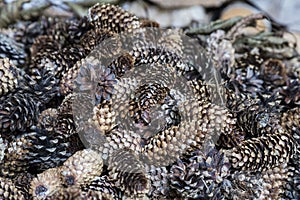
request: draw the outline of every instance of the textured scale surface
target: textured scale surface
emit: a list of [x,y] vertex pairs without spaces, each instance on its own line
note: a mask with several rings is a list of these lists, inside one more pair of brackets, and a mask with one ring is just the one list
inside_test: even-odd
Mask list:
[[[300,195],[300,139],[300,97],[299,55],[294,54],[293,45],[281,38],[280,33],[262,33],[249,35],[242,29],[265,17],[261,14],[252,15],[229,25],[217,24],[195,36],[204,48],[195,48],[193,44],[196,40],[183,38],[184,31],[149,29],[160,26],[157,22],[139,18],[116,5],[96,4],[90,8],[87,16],[80,18],[42,18],[34,22],[24,22],[16,26],[17,32],[12,39],[0,34],[0,199],[193,199],[299,199]],[[107,59],[98,59],[105,54]],[[26,63],[24,69],[18,68]]]

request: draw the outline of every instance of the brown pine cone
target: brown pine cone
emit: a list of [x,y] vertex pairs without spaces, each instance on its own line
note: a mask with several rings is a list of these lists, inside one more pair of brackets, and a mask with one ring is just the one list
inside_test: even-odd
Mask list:
[[96,191],[101,192],[102,195],[107,194],[105,195],[109,195],[114,199],[121,199],[121,191],[117,188],[114,186],[113,182],[110,181],[108,176],[104,175],[105,176],[98,176],[93,179],[88,185],[82,187],[82,190],[86,192],[91,191]]
[[230,165],[228,159],[225,155],[219,152],[214,148],[208,148],[207,150],[194,152],[186,158],[181,159],[171,166],[169,177],[171,193],[177,197],[185,198],[200,199],[206,199],[216,197],[220,191],[221,184],[225,178],[229,175],[229,169]]
[[90,149],[83,149],[85,150],[78,151],[64,162],[62,166],[59,168],[59,172],[61,176],[61,180],[64,185],[69,186],[74,185],[78,186],[85,185],[89,184],[96,176],[100,176],[102,171],[103,163],[101,156],[97,152]]
[[11,179],[7,178],[0,177],[0,199],[20,200],[25,200],[26,195],[18,188],[16,186]]
[[232,149],[227,151],[226,153],[229,158],[233,168],[237,169],[253,171],[262,170],[268,169],[279,165],[288,162],[291,157],[293,156],[296,151],[296,142],[294,138],[290,134],[286,133],[279,133],[284,130],[277,129],[278,133],[267,134],[258,138],[254,138],[246,140],[242,142],[237,146]]
[[131,31],[135,29],[140,27],[140,23],[138,18],[132,14],[115,5],[105,4],[102,5],[98,3],[89,9],[89,15],[88,13],[89,20],[94,27],[98,29],[106,29],[114,32],[119,33],[123,31]]
[[37,175],[37,177],[33,179],[30,183],[30,194],[33,198],[34,199],[44,199],[51,195],[60,189],[60,187],[62,187],[58,170],[57,168],[51,168],[53,169],[49,169]]
[[0,59],[0,98],[10,92],[14,91],[18,86],[20,81],[21,75],[20,70],[17,69],[8,58],[3,58],[5,59]]
[[41,104],[34,95],[20,91],[20,92],[13,93],[9,94],[2,99],[2,103],[0,105],[0,133],[1,137],[5,138],[9,138],[19,134],[20,131],[24,131],[35,123],[37,122],[37,116],[40,114]]
[[109,176],[110,180],[115,184],[115,186],[125,192],[125,195],[129,197],[141,197],[148,193],[150,185],[150,182],[144,167],[143,163],[139,161],[137,155],[134,154],[134,152],[127,149],[122,149],[116,151],[110,155],[108,163]]
[[13,39],[2,33],[0,33],[0,58],[9,58],[12,62],[13,64],[17,66],[21,66],[25,63],[26,53],[25,53],[23,44],[17,42]]

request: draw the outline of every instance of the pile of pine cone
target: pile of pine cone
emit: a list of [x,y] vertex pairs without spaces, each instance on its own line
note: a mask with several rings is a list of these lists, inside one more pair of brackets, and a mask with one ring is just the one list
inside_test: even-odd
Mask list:
[[164,167],[157,167],[150,165],[144,168],[133,156],[130,152],[116,152],[108,168],[96,151],[86,148],[81,141],[73,116],[72,105],[74,98],[72,84],[75,66],[103,41],[117,34],[139,28],[148,27],[159,27],[158,23],[145,19],[141,19],[117,6],[97,4],[90,9],[87,17],[36,17],[14,23],[0,31],[0,199],[120,199],[124,198],[179,199],[300,199],[300,57],[296,49],[296,42],[283,38],[284,31],[274,24],[268,29],[257,31],[256,22],[260,20],[266,20],[264,15],[258,14],[243,18],[239,17],[223,21],[214,21],[207,25],[191,28],[185,27],[182,31],[199,42],[212,57],[212,60],[222,79],[221,87],[225,97],[225,107],[237,121],[236,132],[230,135],[222,134],[215,145],[207,145],[204,149],[179,157],[175,163]]

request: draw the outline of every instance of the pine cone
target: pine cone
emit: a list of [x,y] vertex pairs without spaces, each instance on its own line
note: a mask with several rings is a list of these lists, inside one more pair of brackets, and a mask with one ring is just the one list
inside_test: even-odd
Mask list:
[[11,38],[1,33],[0,34],[0,58],[9,58],[12,62],[14,64],[17,66],[21,66],[25,63],[26,53],[25,53],[23,44],[19,43],[18,43]]
[[[285,191],[283,195],[282,196],[287,199],[299,199],[300,197],[300,166],[299,157],[295,159],[294,159],[289,163],[288,170],[288,177],[286,183],[286,184],[284,187]],[[298,153],[299,155],[299,152]]]
[[60,132],[55,130],[51,131],[35,127],[32,127],[32,132],[24,133],[22,135],[18,136],[11,142],[10,142],[5,151],[5,155],[1,163],[1,173],[5,175],[11,177],[16,176],[16,173],[29,171],[34,174],[49,168],[55,167],[61,164],[68,158],[77,151],[82,149],[83,146],[77,134],[72,135],[70,136],[65,133]]
[[143,196],[149,191],[150,182],[143,165],[138,159],[134,152],[128,149],[123,149],[116,151],[110,155],[108,163],[108,170],[110,170],[109,175],[110,179],[115,185],[117,187],[124,191],[127,196],[132,197],[136,197]]
[[212,198],[213,196],[217,196],[216,192],[219,192],[219,188],[224,178],[226,178],[229,174],[229,164],[228,160],[224,155],[220,153],[214,148],[209,148],[211,149],[204,152],[198,151],[194,152],[190,155],[188,159],[178,160],[175,164],[171,166],[169,178],[170,180],[170,187],[175,194],[180,197],[184,198],[203,199]]
[[89,184],[96,176],[100,176],[101,172],[102,172],[103,162],[99,154],[96,152],[90,149],[84,149],[84,150],[76,152],[76,153],[66,160],[60,168],[60,171],[59,169],[61,175],[62,183],[68,186],[71,185],[75,185],[79,186]]
[[261,65],[261,76],[264,81],[264,84],[270,87],[269,89],[273,88],[275,89],[281,86],[283,86],[288,78],[287,76],[287,72],[286,70],[287,68],[281,60],[271,58],[267,60]]
[[110,100],[109,103],[100,104],[93,109],[93,114],[92,123],[100,130],[102,134],[109,134],[109,132],[113,130],[116,126],[115,115],[114,111],[113,113],[111,107],[112,102]]
[[253,171],[268,169],[275,166],[288,162],[291,157],[293,156],[296,151],[296,142],[290,134],[282,132],[284,131],[279,129],[277,133],[267,134],[258,138],[254,138],[244,141],[237,146],[232,149],[227,151],[226,153],[230,159],[233,168],[238,169]]
[[90,23],[87,17],[85,16],[83,17],[77,21],[77,20],[70,21],[70,23],[68,27],[68,33],[67,37],[68,41],[78,43],[80,43],[80,41],[83,35],[84,35],[92,28]]
[[47,30],[56,23],[62,19],[54,17],[49,17],[41,16],[40,20],[39,21],[31,22],[24,22],[16,24],[16,30],[14,36],[15,39],[16,37],[16,41],[21,43],[25,45],[25,49],[28,54],[29,50],[35,40],[39,35],[43,35],[47,34]]
[[76,87],[76,91],[91,94],[92,97],[95,97],[95,105],[97,105],[103,101],[105,100],[109,100],[110,99],[113,92],[114,87],[113,87],[116,82],[115,75],[112,73],[110,68],[108,68],[101,63],[99,61],[95,60],[96,63],[84,63],[84,65],[80,67],[77,78],[73,81]]
[[114,199],[121,199],[121,193],[113,184],[106,175],[102,176],[98,176],[93,179],[88,185],[82,187],[82,190],[86,192],[90,191],[94,191],[101,192],[101,194],[105,194],[109,195]]
[[277,125],[279,121],[278,118],[278,113],[275,109],[269,108],[261,103],[257,104],[254,104],[241,111],[237,113],[237,121],[239,126],[242,130],[246,132],[246,137],[250,138],[254,137],[258,137],[265,134],[274,132],[275,129],[277,129]]
[[170,192],[169,177],[169,172],[167,168],[165,167],[156,167],[152,165],[149,165],[147,171],[150,177],[151,185],[150,189],[147,195],[152,197],[155,198],[165,197],[170,196]]
[[81,188],[74,186],[66,188],[61,188],[58,190],[53,194],[47,197],[46,200],[77,200],[88,199],[107,200],[114,200],[113,196],[109,194],[101,193],[102,192],[92,190],[84,191]]
[[26,200],[24,192],[18,188],[16,186],[11,179],[7,178],[0,177],[0,198],[3,199],[20,200]]
[[244,171],[235,171],[223,182],[221,191],[226,199],[280,199],[284,192],[283,190],[287,180],[288,173],[286,163],[267,170],[254,172]]
[[32,93],[43,105],[47,105],[54,97],[57,97],[58,87],[58,81],[51,72],[46,69],[42,69],[41,71],[34,69],[32,72],[31,76],[27,75],[24,75],[24,77],[21,83],[20,82],[20,87],[25,91],[29,93]]
[[134,132],[126,130],[112,130],[109,134],[105,135],[101,133],[97,127],[89,129],[85,132],[84,138],[88,141],[90,146],[94,148],[101,153],[102,158],[105,160],[116,151],[119,151],[123,149],[129,149],[135,153],[139,154],[141,151],[141,145],[140,147],[141,140],[140,136]]
[[0,175],[4,177],[16,177],[19,173],[28,171],[28,165],[25,161],[24,163],[24,158],[28,152],[25,150],[24,152],[23,146],[30,145],[30,142],[25,140],[22,138],[15,140],[8,143],[6,141],[2,142],[1,147],[2,145],[2,152],[0,166]]
[[280,94],[278,98],[281,102],[281,104],[286,105],[288,108],[299,107],[300,103],[300,81],[298,80],[289,80],[286,85],[280,88],[279,93]]
[[36,99],[36,97],[29,93],[25,93],[21,91],[20,92],[14,93],[9,94],[1,99],[3,100],[0,106],[0,129],[1,137],[5,138],[9,138],[18,135],[20,131],[24,131],[31,126],[37,121],[37,116],[39,115],[42,104]]
[[59,113],[61,113],[65,115],[71,115],[75,114],[73,112],[73,105],[74,99],[76,94],[70,94],[65,97],[60,105],[57,109]]
[[0,98],[8,93],[13,91],[18,87],[20,80],[21,73],[20,72],[11,62],[8,58],[3,58],[5,59],[0,59]]
[[18,174],[13,180],[13,181],[17,188],[24,192],[24,195],[26,199],[30,198],[30,183],[33,179],[35,176],[29,173],[20,173],[22,174]]
[[33,179],[30,183],[30,193],[34,200],[35,199],[44,199],[51,195],[57,191],[58,191],[61,186],[62,186],[61,183],[58,170],[57,168],[51,168],[53,169],[49,169],[37,175],[37,177]]
[[58,51],[56,47],[50,46],[51,50],[44,51],[40,52],[37,53],[37,55],[33,57],[29,68],[29,75],[33,75],[35,70],[40,70],[44,68],[45,68],[54,74],[55,78],[59,79],[60,80],[63,74],[67,72],[76,62],[84,57],[84,54],[80,48],[68,46]]
[[123,31],[131,31],[140,27],[140,23],[138,18],[132,14],[124,10],[118,6],[113,5],[105,4],[102,5],[98,3],[89,9],[89,13],[88,14],[89,20],[94,27],[98,29],[106,29],[114,32],[119,33]]

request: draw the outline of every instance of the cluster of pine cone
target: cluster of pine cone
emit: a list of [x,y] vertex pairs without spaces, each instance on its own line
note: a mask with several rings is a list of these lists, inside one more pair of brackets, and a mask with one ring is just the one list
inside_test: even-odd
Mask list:
[[[141,162],[132,151],[114,151],[106,161],[99,151],[86,148],[79,136],[79,130],[74,118],[74,99],[83,97],[74,95],[73,89],[76,85],[75,76],[85,74],[79,67],[93,65],[84,59],[100,44],[107,39],[121,33],[147,27],[159,27],[158,23],[145,19],[141,19],[117,6],[97,4],[90,9],[87,17],[79,18],[49,18],[41,17],[33,21],[26,21],[13,24],[5,33],[0,33],[0,199],[143,199],[300,199],[300,156],[299,152],[300,134],[300,57],[293,43],[282,37],[283,31],[274,29],[258,32],[246,31],[254,26],[256,21],[265,18],[261,14],[225,21],[218,21],[194,30],[187,28],[182,31],[202,44],[207,54],[212,54],[212,62],[221,76],[220,91],[224,97],[224,107],[220,110],[212,106],[209,100],[201,101],[201,105],[192,107],[196,113],[205,113],[203,121],[208,128],[214,125],[213,121],[225,113],[226,119],[216,144],[199,142],[201,149],[197,146],[177,157],[175,162],[164,166],[157,166]],[[114,82],[110,73],[114,72],[117,79],[133,63],[132,56],[126,54],[112,71],[104,71],[103,76],[110,85]],[[127,146],[128,133],[119,132],[112,135],[107,145],[113,148],[119,145]],[[166,132],[152,146],[163,144],[173,148],[168,139],[184,138],[184,135],[177,136],[175,131]],[[161,152],[153,147],[147,149],[146,153],[159,161]],[[107,100],[110,87],[96,94],[99,102]],[[94,109],[101,116],[110,112],[108,106]],[[195,81],[194,89],[200,93],[204,91]],[[213,94],[208,89],[204,96],[199,95],[199,100]],[[140,51],[135,60],[142,56],[149,56]],[[144,89],[160,91],[158,86]],[[83,75],[80,87],[85,88]]]

